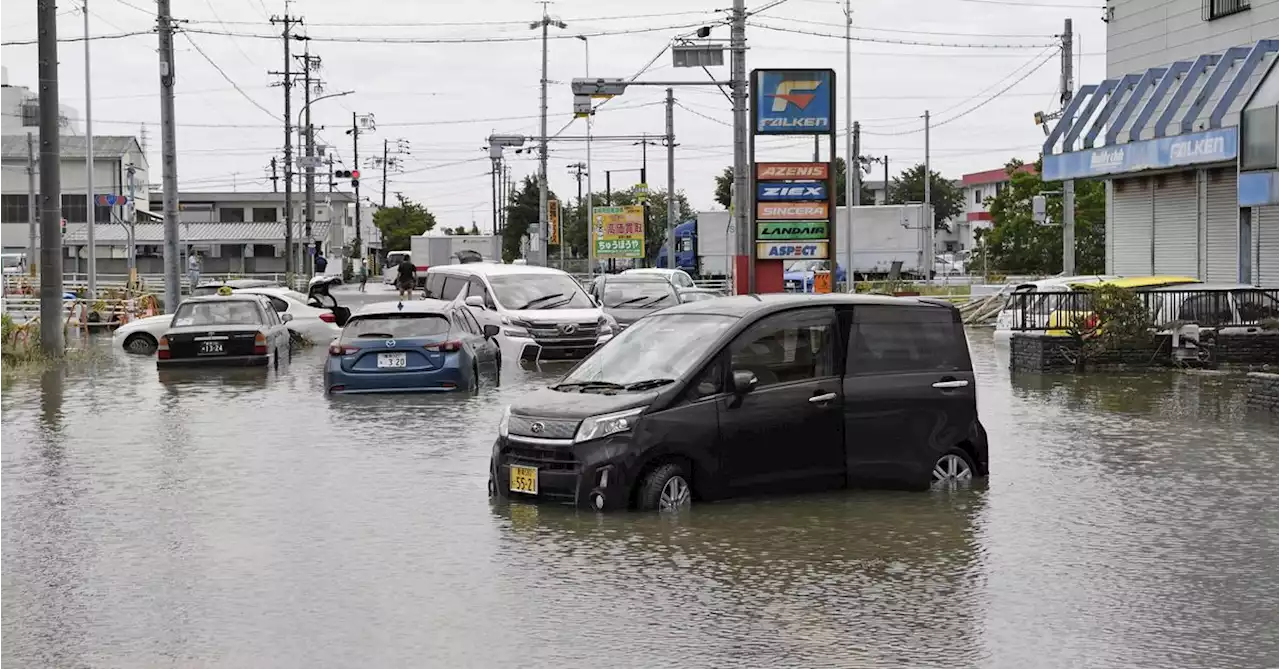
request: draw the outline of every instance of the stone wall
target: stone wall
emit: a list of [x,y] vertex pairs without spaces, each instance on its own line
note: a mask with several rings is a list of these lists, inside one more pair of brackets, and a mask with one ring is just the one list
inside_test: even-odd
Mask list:
[[1280,402],[1278,392],[1280,388],[1280,375],[1269,373],[1253,372],[1248,375],[1248,387],[1247,402],[1250,407],[1273,413],[1280,411]]
[[[1013,372],[1073,372],[1080,354],[1078,345],[1070,338],[1014,332],[1010,342],[1010,365]],[[1251,335],[1217,335],[1213,352],[1215,365],[1239,365],[1275,367],[1280,356],[1280,341],[1275,333]],[[1174,364],[1170,353],[1170,335],[1152,335],[1150,339],[1132,343],[1117,349],[1104,351],[1087,362],[1086,369],[1094,370],[1113,368],[1152,367],[1170,367]]]

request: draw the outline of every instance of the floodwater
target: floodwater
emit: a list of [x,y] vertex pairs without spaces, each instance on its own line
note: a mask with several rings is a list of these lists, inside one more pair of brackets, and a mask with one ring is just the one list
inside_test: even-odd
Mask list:
[[980,383],[980,412],[990,434],[992,477],[974,489],[936,493],[850,492],[701,505],[677,519],[632,513],[601,515],[557,507],[491,505],[486,494],[486,463],[503,403],[554,376],[507,369],[500,388],[485,388],[478,397],[325,398],[319,381],[324,350],[308,350],[281,372],[188,373],[160,382],[152,360],[112,353],[94,367],[8,380],[3,396],[3,660],[15,667],[579,667],[596,665],[714,667],[1275,667],[1277,656],[1277,426],[1275,418],[1246,411],[1242,385],[1234,375],[1010,377],[988,330],[970,332]]

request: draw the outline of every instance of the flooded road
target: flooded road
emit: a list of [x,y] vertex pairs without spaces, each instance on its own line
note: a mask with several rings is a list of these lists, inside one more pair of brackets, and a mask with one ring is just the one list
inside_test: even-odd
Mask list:
[[980,384],[980,410],[992,443],[990,485],[947,493],[844,493],[701,505],[679,519],[632,513],[603,516],[556,507],[493,506],[486,497],[486,465],[501,407],[513,397],[558,375],[506,369],[500,386],[474,397],[325,398],[320,382],[324,349],[307,350],[279,372],[191,373],[159,382],[153,360],[112,353],[94,367],[9,380],[3,392],[3,661],[17,667],[489,667],[665,666],[942,667],[1275,667],[1277,646],[1277,429],[1274,417],[1246,413],[1243,384],[1231,375],[1011,377],[987,330],[970,332]]

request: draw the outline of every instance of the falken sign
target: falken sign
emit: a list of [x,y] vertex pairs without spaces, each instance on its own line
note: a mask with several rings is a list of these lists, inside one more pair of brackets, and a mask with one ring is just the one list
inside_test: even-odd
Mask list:
[[822,182],[806,183],[771,183],[759,182],[757,186],[757,201],[822,201],[828,199],[826,184]]
[[828,134],[833,132],[835,115],[834,70],[753,70],[751,101],[754,109],[755,131],[759,134]]
[[1043,156],[1043,180],[1050,181],[1127,173],[1156,169],[1234,161],[1238,152],[1238,130],[1235,126],[1194,133],[1121,144],[1090,150]]

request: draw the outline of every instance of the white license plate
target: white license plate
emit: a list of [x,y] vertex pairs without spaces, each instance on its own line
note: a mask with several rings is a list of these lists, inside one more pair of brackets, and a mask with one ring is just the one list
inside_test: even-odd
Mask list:
[[407,364],[407,355],[402,351],[397,353],[379,353],[377,359],[377,368],[404,368]]
[[219,341],[204,341],[200,343],[200,355],[216,355],[224,353],[223,343]]

